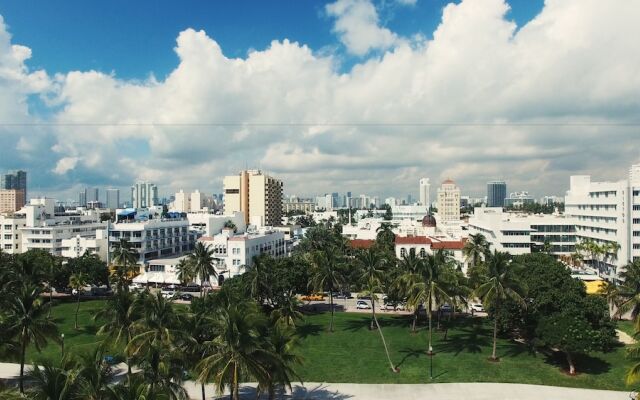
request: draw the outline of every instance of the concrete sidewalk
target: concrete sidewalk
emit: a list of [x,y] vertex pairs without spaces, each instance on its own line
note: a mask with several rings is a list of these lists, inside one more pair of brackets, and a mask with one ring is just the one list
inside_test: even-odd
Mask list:
[[[629,392],[622,392],[545,386],[518,384],[486,383],[454,383],[432,384],[387,384],[305,383],[304,386],[294,385],[293,393],[279,398],[309,400],[345,400],[349,399],[368,400],[422,400],[426,399],[449,400],[594,400],[629,400]],[[201,399],[201,386],[189,381],[185,385],[191,399]],[[241,398],[246,399],[256,399],[255,385],[243,385],[241,389]],[[216,395],[213,387],[208,385],[205,392],[207,400],[224,398]]]
[[[431,384],[360,384],[338,383],[306,383],[302,385],[294,385],[293,393],[280,398],[310,400],[345,400],[349,399],[368,400],[418,400],[426,399],[449,400],[554,400],[629,400],[629,392],[623,392],[518,384],[488,383],[453,383]],[[19,375],[19,364],[9,363],[0,363],[0,379],[16,381]],[[198,400],[202,398],[200,385],[193,381],[185,382],[184,386],[192,399]],[[256,399],[255,385],[248,384],[241,387],[241,398],[246,399]],[[214,385],[206,385],[205,392],[207,400],[222,398],[216,395]],[[121,380],[126,373],[126,364],[119,364],[113,367]],[[30,369],[31,365],[25,365],[25,372]]]

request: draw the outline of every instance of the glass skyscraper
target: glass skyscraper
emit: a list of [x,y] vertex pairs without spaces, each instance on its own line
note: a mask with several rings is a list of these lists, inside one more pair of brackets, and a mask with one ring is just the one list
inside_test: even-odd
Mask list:
[[504,202],[507,196],[507,187],[506,182],[502,181],[492,181],[487,183],[487,207],[504,207]]

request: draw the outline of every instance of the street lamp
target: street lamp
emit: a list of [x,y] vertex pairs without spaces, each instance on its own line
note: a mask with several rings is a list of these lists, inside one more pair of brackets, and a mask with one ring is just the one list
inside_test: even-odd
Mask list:
[[433,349],[431,345],[429,347],[430,369],[430,380],[433,380]]
[[61,333],[61,356],[64,357],[64,337],[65,337],[64,333]]

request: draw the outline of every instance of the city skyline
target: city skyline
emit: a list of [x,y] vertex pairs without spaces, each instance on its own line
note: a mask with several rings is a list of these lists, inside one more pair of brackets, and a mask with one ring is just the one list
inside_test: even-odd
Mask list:
[[[640,84],[634,76],[640,65],[640,43],[627,38],[640,35],[632,2],[540,1],[466,0],[459,2],[340,0],[296,6],[293,2],[247,9],[226,5],[203,7],[199,16],[160,5],[152,15],[171,22],[161,28],[141,18],[145,6],[138,6],[122,20],[101,24],[103,14],[117,13],[123,4],[117,2],[100,9],[77,2],[54,9],[43,5],[28,13],[19,1],[9,1],[0,6],[0,70],[5,70],[0,88],[0,145],[3,150],[0,170],[21,169],[29,171],[31,192],[72,200],[85,187],[114,187],[123,190],[139,179],[159,183],[161,194],[198,188],[208,193],[222,190],[222,177],[253,165],[286,181],[285,193],[306,194],[348,191],[389,196],[416,192],[416,181],[426,175],[436,184],[451,177],[467,195],[481,195],[488,180],[503,179],[515,190],[527,190],[536,196],[565,194],[569,175],[590,174],[601,180],[614,180],[640,158],[637,134]],[[262,14],[281,18],[284,29],[269,28]],[[55,40],[43,34],[54,22],[57,27]],[[234,18],[224,23],[225,16],[246,13],[246,20]],[[129,41],[126,34],[140,30],[140,35]],[[76,17],[84,11],[87,21],[81,24]],[[290,23],[294,16],[301,18],[302,25]],[[113,37],[113,45],[108,47],[105,37]],[[48,49],[49,42],[61,48]]]

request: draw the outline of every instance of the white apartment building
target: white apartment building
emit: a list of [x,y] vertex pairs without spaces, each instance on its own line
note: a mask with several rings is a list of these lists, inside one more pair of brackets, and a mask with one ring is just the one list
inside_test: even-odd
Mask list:
[[283,201],[283,213],[288,213],[292,211],[298,211],[303,212],[306,214],[312,213],[316,209],[316,204],[312,201],[302,201],[299,200],[295,201]]
[[157,186],[154,184],[146,182],[139,182],[132,186],[131,188],[132,208],[149,208],[155,206],[159,204],[158,197]]
[[447,179],[442,183],[441,188],[438,188],[437,195],[438,222],[459,221],[460,219],[460,198],[461,194],[460,190],[451,179]]
[[237,212],[243,212],[245,215],[245,224],[250,224],[258,226],[274,226],[281,225],[282,221],[282,207],[283,185],[282,181],[265,174],[258,170],[245,170],[236,175],[225,177],[223,182],[224,188],[224,214],[230,214]]
[[429,178],[422,178],[419,182],[419,197],[420,205],[429,207],[430,203],[430,182]]
[[23,214],[12,214],[0,215],[0,248],[3,252],[11,254],[17,254],[22,253],[22,241],[21,230],[26,224],[26,216]]
[[576,227],[574,218],[561,215],[548,215],[543,214],[533,215],[504,212],[502,207],[477,207],[469,219],[468,228],[470,234],[482,234],[490,245],[490,249],[509,253],[515,255],[528,254],[536,250],[540,251],[546,242],[551,246],[551,253],[557,255],[566,255],[575,252],[576,234]]
[[191,193],[185,193],[182,189],[178,192],[174,194],[174,199],[171,210],[175,211],[188,213],[189,212],[198,212],[203,210],[204,202],[204,195],[197,190]]
[[396,205],[391,207],[392,217],[394,221],[410,220],[415,221],[421,221],[428,213],[428,205]]
[[244,214],[241,212],[236,212],[230,215],[221,215],[206,211],[202,211],[198,212],[191,212],[186,214],[190,226],[190,230],[194,231],[203,236],[213,236],[220,233],[224,227],[225,223],[231,221],[236,227],[236,233],[244,233],[246,229]]
[[34,249],[44,250],[54,255],[61,256],[63,249],[63,240],[78,236],[85,238],[95,238],[96,231],[106,227],[106,223],[100,222],[100,213],[94,210],[80,210],[72,212],[55,213],[55,200],[47,198],[32,198],[30,203],[17,212],[0,217],[0,225],[2,225],[2,250],[12,253],[22,253]]
[[221,234],[216,235],[212,237],[202,237],[198,240],[211,247],[214,251],[214,256],[222,260],[217,269],[218,274],[226,278],[232,277],[243,273],[252,266],[254,257],[263,254],[268,254],[274,257],[282,257],[286,255],[286,250],[284,233],[267,228],[260,228],[259,230],[251,229],[243,234],[237,235],[227,229],[223,230]]
[[136,218],[136,210],[121,210],[117,215],[117,222],[109,226],[109,245],[112,251],[121,239],[126,239],[139,254],[139,262],[144,263],[152,259],[172,257],[192,250],[196,239],[196,234],[189,231],[189,222],[186,217],[177,216],[168,218]]
[[98,255],[101,260],[107,261],[108,240],[106,230],[97,230],[94,237],[84,237],[78,234],[74,237],[62,240],[61,244],[62,248],[61,254],[63,257],[72,258],[80,257],[87,252]]
[[628,179],[613,182],[592,182],[590,176],[570,176],[570,188],[565,197],[565,213],[576,219],[576,233],[579,241],[590,240],[600,244],[616,243],[620,246],[617,252],[604,255],[595,260],[584,260],[599,270],[600,275],[607,279],[615,279],[625,265],[630,261],[640,257],[640,164],[631,166]]

